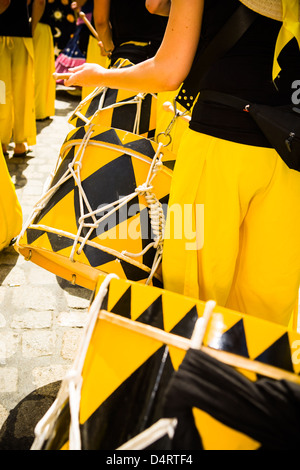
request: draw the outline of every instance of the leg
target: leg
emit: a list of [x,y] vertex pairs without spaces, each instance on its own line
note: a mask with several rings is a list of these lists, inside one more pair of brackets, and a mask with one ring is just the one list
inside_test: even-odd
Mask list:
[[300,196],[300,173],[288,169],[279,156],[276,156],[277,164],[272,181],[265,191],[259,193],[253,198],[241,229],[241,248],[239,254],[235,279],[227,303],[227,307],[248,313],[287,326],[294,308],[296,304],[300,282],[300,222],[299,218]]
[[0,81],[4,84],[3,88],[5,89],[5,98],[0,104],[0,140],[2,143],[3,154],[7,151],[8,144],[10,143],[12,135],[13,119],[13,114],[12,85],[11,58],[13,43],[11,38],[4,37],[0,37],[0,47],[1,51],[0,58]]
[[14,115],[14,138],[15,144],[20,144],[17,151],[24,151],[28,145],[36,145],[36,139],[35,105],[34,96],[34,79],[33,56],[33,45],[32,38],[13,38],[15,45],[13,50],[12,73],[12,84]]

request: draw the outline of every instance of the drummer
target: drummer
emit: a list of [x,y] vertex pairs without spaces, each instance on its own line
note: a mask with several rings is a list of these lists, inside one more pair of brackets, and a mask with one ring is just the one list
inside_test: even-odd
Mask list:
[[[30,146],[36,144],[36,129],[34,95],[34,60],[33,35],[35,27],[45,9],[45,0],[32,0],[32,22],[30,22],[27,0],[10,0],[9,4],[2,0],[3,11],[0,16],[0,80],[6,83],[6,103],[0,106],[0,139],[2,143],[3,154],[7,154],[8,146],[12,138],[14,142],[14,156],[26,156]],[[4,11],[5,2],[7,7]]]
[[[182,138],[174,173],[169,204],[169,214],[174,206],[180,206],[183,214],[187,207],[193,209],[191,221],[196,233],[193,248],[182,227],[182,237],[172,235],[171,217],[168,217],[167,230],[164,246],[163,271],[165,289],[204,300],[213,299],[220,305],[288,326],[297,298],[300,281],[300,221],[299,217],[300,197],[300,173],[288,168],[247,113],[229,109],[220,105],[205,103],[198,99],[188,128]],[[186,0],[147,0],[147,6],[154,13],[168,14],[169,18],[164,39],[155,56],[133,67],[116,70],[103,68],[95,64],[86,64],[71,70],[72,76],[65,81],[66,85],[99,86],[128,89],[140,92],[157,92],[177,89],[187,76],[198,48],[204,48],[241,4],[238,0],[189,0],[188,7]],[[272,79],[274,52],[282,22],[272,19],[270,6],[277,4],[277,14],[298,15],[299,2],[286,0],[277,2],[265,0],[243,0],[246,6],[260,13],[254,23],[229,52],[215,62],[203,79],[199,80],[199,91],[207,88],[232,94],[263,104],[290,104],[292,84],[300,75],[299,47],[295,39],[289,42],[280,55],[281,74],[276,80],[276,87]],[[197,218],[196,208],[204,207],[204,217]],[[176,220],[176,229],[183,222]],[[96,0],[94,4],[102,4],[102,0]]]
[[118,58],[127,59],[135,64],[154,56],[160,45],[164,35],[167,22],[167,19],[157,15],[152,15],[147,11],[144,0],[129,0],[125,2],[122,0],[94,0],[94,17],[95,27],[99,35],[102,53],[109,56],[111,61],[110,65],[114,64]]

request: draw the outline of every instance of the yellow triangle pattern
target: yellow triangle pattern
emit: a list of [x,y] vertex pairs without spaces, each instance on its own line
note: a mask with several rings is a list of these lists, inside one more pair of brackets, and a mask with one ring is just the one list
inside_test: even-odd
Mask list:
[[157,288],[152,288],[148,289],[149,286],[144,285],[135,283],[131,283],[132,288],[131,295],[131,316],[132,320],[135,320],[161,295],[161,290]]
[[204,449],[207,450],[248,450],[255,450],[260,447],[260,443],[237,431],[223,424],[212,417],[208,414],[196,408],[193,408],[193,412],[196,426],[201,436]]
[[162,299],[163,311],[165,330],[170,331],[175,327],[196,304],[195,299],[191,299],[178,294],[167,291],[164,291]]
[[91,415],[103,402],[107,398],[139,367],[163,345],[155,340],[104,321],[100,320],[95,328],[86,357],[83,373],[83,383],[81,399],[80,422],[84,423]]
[[280,325],[269,322],[262,320],[260,322],[260,326],[258,329],[258,323],[255,317],[245,315],[243,319],[246,338],[249,355],[250,359],[254,359],[260,355],[279,339],[287,330]]

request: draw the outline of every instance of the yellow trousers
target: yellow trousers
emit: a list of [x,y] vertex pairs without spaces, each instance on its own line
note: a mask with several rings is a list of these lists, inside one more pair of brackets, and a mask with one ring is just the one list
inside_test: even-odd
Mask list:
[[56,82],[53,77],[53,73],[55,72],[55,64],[53,38],[50,26],[46,24],[38,23],[35,30],[33,38],[34,52],[35,88],[35,103],[36,119],[43,119],[55,115]]
[[0,104],[0,139],[3,144],[8,145],[13,137],[14,143],[22,143],[26,142],[30,145],[36,145],[36,139],[35,105],[34,100],[34,61],[33,43],[32,38],[8,37],[0,36],[0,81],[5,82],[6,96],[6,104]]
[[165,288],[188,296],[200,298],[205,301],[212,299],[222,306],[287,326],[296,303],[300,281],[300,173],[287,168],[275,150],[238,144],[198,133],[189,129],[184,133],[180,146],[172,183],[167,221],[162,268]]

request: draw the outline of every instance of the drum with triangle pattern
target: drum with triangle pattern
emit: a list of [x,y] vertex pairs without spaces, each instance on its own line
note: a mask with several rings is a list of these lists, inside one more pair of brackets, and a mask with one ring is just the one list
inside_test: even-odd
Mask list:
[[161,255],[164,225],[175,157],[167,148],[150,140],[135,134],[97,124],[91,124],[72,130],[67,136],[63,145],[54,171],[41,197],[36,203],[15,244],[16,250],[26,258],[61,277],[86,288],[93,290],[99,273],[116,273],[119,277],[161,286],[161,276],[156,268],[159,264],[158,249]]
[[[168,450],[172,440],[171,426],[176,427],[176,421],[165,419],[163,407],[165,392],[173,373],[177,371],[186,353],[191,347],[196,325],[203,323],[208,303],[164,290],[111,276],[104,277],[100,275],[90,307],[90,318],[86,333],[70,373],[63,383],[55,406],[41,421],[37,427],[34,448],[57,450],[61,449],[120,450],[160,449]],[[282,378],[300,384],[299,333],[276,324],[214,305],[199,348],[204,348],[207,353],[225,362],[253,381],[262,376],[271,377],[275,380]],[[248,436],[226,426],[199,409],[193,409],[194,420],[205,450],[255,450],[261,445]]]

